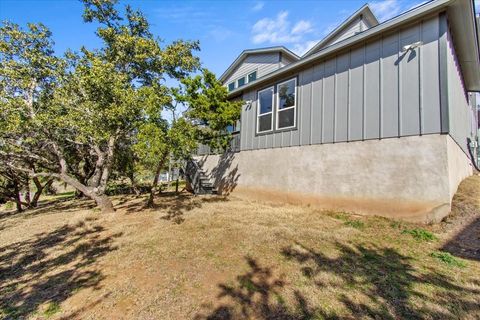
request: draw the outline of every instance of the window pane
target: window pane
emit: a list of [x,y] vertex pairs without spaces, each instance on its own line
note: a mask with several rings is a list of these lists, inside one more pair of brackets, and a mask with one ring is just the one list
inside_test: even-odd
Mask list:
[[245,85],[245,77],[238,79],[238,87],[240,87],[244,85]]
[[248,75],[248,82],[252,82],[252,81],[256,80],[257,71],[256,73],[256,71]]
[[228,87],[229,91],[233,91],[235,88],[235,83],[233,82],[229,84]]
[[294,126],[295,108],[292,108],[287,110],[281,111],[278,114],[278,127],[279,129],[283,128],[290,127]]
[[290,107],[295,105],[295,80],[293,79],[289,81],[278,86],[279,104],[279,109]]
[[259,123],[259,132],[266,131],[268,131],[272,129],[272,114],[267,114],[269,115],[264,115],[259,117],[258,119]]
[[261,114],[267,113],[272,111],[272,101],[273,89],[269,89],[259,93],[260,115]]

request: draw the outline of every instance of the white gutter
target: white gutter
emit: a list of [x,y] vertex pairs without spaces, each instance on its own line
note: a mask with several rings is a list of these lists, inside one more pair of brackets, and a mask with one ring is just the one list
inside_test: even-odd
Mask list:
[[430,2],[406,12],[398,16],[371,28],[359,34],[332,45],[312,55],[290,64],[282,68],[272,72],[260,78],[230,92],[228,96],[233,97],[238,95],[246,90],[268,81],[285,73],[291,72],[298,68],[299,68],[331,54],[335,52],[379,34],[390,28],[396,27],[401,24],[407,23],[431,12],[439,11],[444,8],[449,4],[454,2],[457,0],[439,0]]

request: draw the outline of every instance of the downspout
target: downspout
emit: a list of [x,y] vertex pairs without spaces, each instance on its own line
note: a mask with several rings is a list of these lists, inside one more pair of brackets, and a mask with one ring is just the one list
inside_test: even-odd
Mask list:
[[479,172],[480,172],[480,170],[478,166],[474,156],[472,152],[472,141],[468,136],[467,139],[467,147],[471,160],[472,163],[475,169]]

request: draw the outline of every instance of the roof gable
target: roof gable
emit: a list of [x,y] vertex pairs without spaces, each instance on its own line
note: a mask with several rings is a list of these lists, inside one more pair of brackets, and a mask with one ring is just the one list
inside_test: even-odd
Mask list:
[[239,67],[248,56],[269,53],[280,53],[286,56],[293,61],[297,61],[301,58],[286,48],[282,46],[277,47],[273,47],[254,49],[248,49],[243,51],[234,61],[220,77],[219,80],[223,82]]
[[315,53],[328,46],[343,40],[366,30],[379,24],[377,19],[371,10],[367,3],[349,17],[323,39],[313,47],[307,52],[306,52],[302,58],[310,55]]
[[295,72],[330,55],[378,36],[383,33],[400,27],[422,19],[422,18],[445,11],[449,12],[449,22],[455,39],[460,39],[456,45],[460,65],[464,74],[465,84],[468,91],[473,91],[480,92],[480,36],[478,31],[480,27],[475,25],[478,23],[475,17],[475,11],[472,0],[437,0],[427,2],[384,22],[361,33],[339,42],[331,45],[321,50],[281,68],[261,78],[256,81],[234,90],[228,94],[231,97],[235,97],[252,88],[268,84],[272,79],[276,79]]

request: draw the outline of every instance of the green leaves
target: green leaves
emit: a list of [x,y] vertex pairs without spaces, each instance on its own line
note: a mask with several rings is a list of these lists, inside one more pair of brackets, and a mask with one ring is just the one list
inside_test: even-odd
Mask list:
[[[13,23],[5,23],[0,30],[0,161],[9,161],[31,175],[32,162],[37,170],[34,174],[42,174],[61,178],[97,201],[102,195],[114,164],[118,175],[131,174],[131,168],[140,166],[148,170],[159,167],[161,160],[170,155],[179,160],[190,156],[199,141],[209,140],[211,144],[222,145],[228,140],[227,126],[232,125],[239,119],[241,102],[229,102],[227,91],[211,72],[203,68],[198,76],[189,76],[200,69],[200,60],[195,54],[200,49],[198,41],[178,40],[165,45],[151,33],[149,22],[141,12],[128,6],[123,10],[117,10],[116,0],[82,0],[85,6],[84,21],[98,23],[96,34],[103,40],[103,46],[92,52],[83,47],[77,52],[67,51],[64,57],[55,57],[50,30],[41,24],[29,24],[26,30]],[[180,88],[170,88],[165,84],[168,77],[180,82]],[[165,118],[165,112],[172,112],[172,117]]]
[[202,74],[192,78],[186,78],[181,81],[183,88],[175,92],[175,99],[184,103],[188,106],[185,116],[195,125],[196,135],[199,139],[210,144],[215,147],[225,145],[229,138],[228,133],[226,130],[228,126],[233,126],[240,118],[242,101],[229,101],[227,89],[218,81],[213,73],[206,69],[202,69]]

